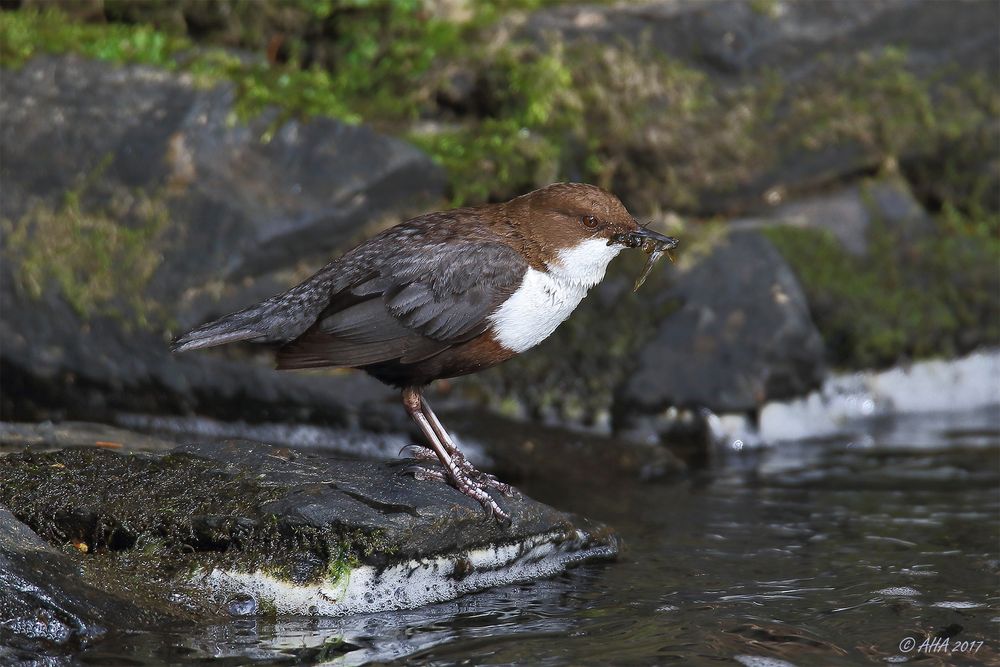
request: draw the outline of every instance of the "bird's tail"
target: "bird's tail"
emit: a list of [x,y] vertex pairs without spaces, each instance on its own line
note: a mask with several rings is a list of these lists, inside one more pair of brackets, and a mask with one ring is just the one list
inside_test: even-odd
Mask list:
[[284,343],[297,338],[312,325],[329,302],[332,290],[331,275],[328,271],[322,270],[309,279],[283,293],[275,295],[261,302],[217,319],[180,336],[171,343],[171,351],[178,352],[204,348],[244,340],[256,342]]
[[254,306],[225,316],[196,328],[174,339],[171,344],[171,351],[178,352],[200,349],[243,340],[260,339],[264,334],[259,327],[260,318]]

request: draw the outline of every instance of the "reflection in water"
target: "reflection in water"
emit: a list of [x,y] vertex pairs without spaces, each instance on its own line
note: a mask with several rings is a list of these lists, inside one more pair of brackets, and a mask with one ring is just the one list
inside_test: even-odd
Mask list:
[[[971,415],[874,422],[865,436],[821,442],[791,442],[776,448],[733,454],[711,472],[681,483],[645,483],[594,478],[589,485],[527,480],[521,487],[537,499],[611,523],[624,538],[625,550],[619,563],[581,567],[552,580],[504,588],[413,611],[347,618],[290,620],[275,624],[245,619],[215,627],[123,636],[92,648],[84,658],[95,663],[127,656],[138,663],[195,662],[214,657],[224,664],[360,664],[401,660],[447,664],[649,664],[840,665],[913,661],[931,665],[996,664],[999,660],[1000,427],[995,410]],[[948,652],[918,648],[929,637]]]

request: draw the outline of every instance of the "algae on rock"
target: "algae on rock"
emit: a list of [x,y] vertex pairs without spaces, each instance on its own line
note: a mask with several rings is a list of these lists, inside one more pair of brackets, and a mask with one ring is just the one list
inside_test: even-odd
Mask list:
[[85,320],[100,316],[114,316],[127,324],[148,327],[168,316],[146,295],[146,286],[162,260],[162,254],[158,246],[169,223],[169,210],[162,198],[137,189],[133,191],[115,189],[104,208],[87,207],[81,202],[105,168],[99,166],[75,188],[66,192],[58,209],[39,202],[29,209],[19,220],[0,220],[5,239],[3,253],[16,268],[15,275],[19,285],[28,296],[38,299],[52,286],[56,287],[77,314]]
[[1000,289],[1000,214],[979,209],[968,214],[948,203],[933,219],[933,229],[907,240],[914,231],[874,218],[868,234],[869,250],[864,258],[848,253],[828,230],[776,227],[765,230],[767,235],[797,272],[808,298],[813,317],[825,341],[831,363],[840,368],[886,367],[903,360],[964,353],[983,345],[996,345],[1000,340],[1000,304],[995,297]]

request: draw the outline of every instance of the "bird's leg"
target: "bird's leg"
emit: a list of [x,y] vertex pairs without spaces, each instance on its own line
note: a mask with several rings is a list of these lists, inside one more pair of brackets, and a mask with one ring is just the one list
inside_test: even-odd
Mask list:
[[[468,475],[449,452],[424,413],[420,388],[409,387],[403,390],[403,404],[413,420],[417,423],[438,459],[446,470],[450,483],[461,492],[476,500],[492,515],[509,522],[510,517],[485,490],[482,484]],[[433,473],[428,477],[437,477]],[[426,469],[425,473],[432,473]]]
[[[426,398],[422,398],[422,411],[438,437],[438,440],[458,467],[469,477],[483,486],[494,489],[508,497],[514,497],[518,495],[517,490],[512,486],[499,481],[494,475],[480,471],[465,457],[433,411]],[[407,450],[410,457],[422,462],[437,462],[439,459],[432,449],[425,445],[409,444],[400,449],[400,454]],[[421,479],[436,479],[448,482],[447,472],[414,464],[403,471],[409,473]]]
[[456,463],[468,476],[483,485],[494,489],[509,497],[516,495],[516,490],[510,485],[500,482],[494,475],[480,471],[473,466],[459,449],[432,409],[428,401],[422,397],[423,412],[437,435],[440,441]]

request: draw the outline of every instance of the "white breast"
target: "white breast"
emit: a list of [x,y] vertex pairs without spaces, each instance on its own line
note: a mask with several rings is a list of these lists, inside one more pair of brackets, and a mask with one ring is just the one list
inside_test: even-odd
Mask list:
[[622,249],[620,245],[609,246],[605,240],[594,239],[583,242],[571,249],[562,251],[556,261],[548,265],[548,271],[540,271],[533,268],[528,269],[520,286],[489,318],[493,334],[501,345],[515,352],[523,352],[544,340],[570,315],[591,288],[603,279],[608,264]]

